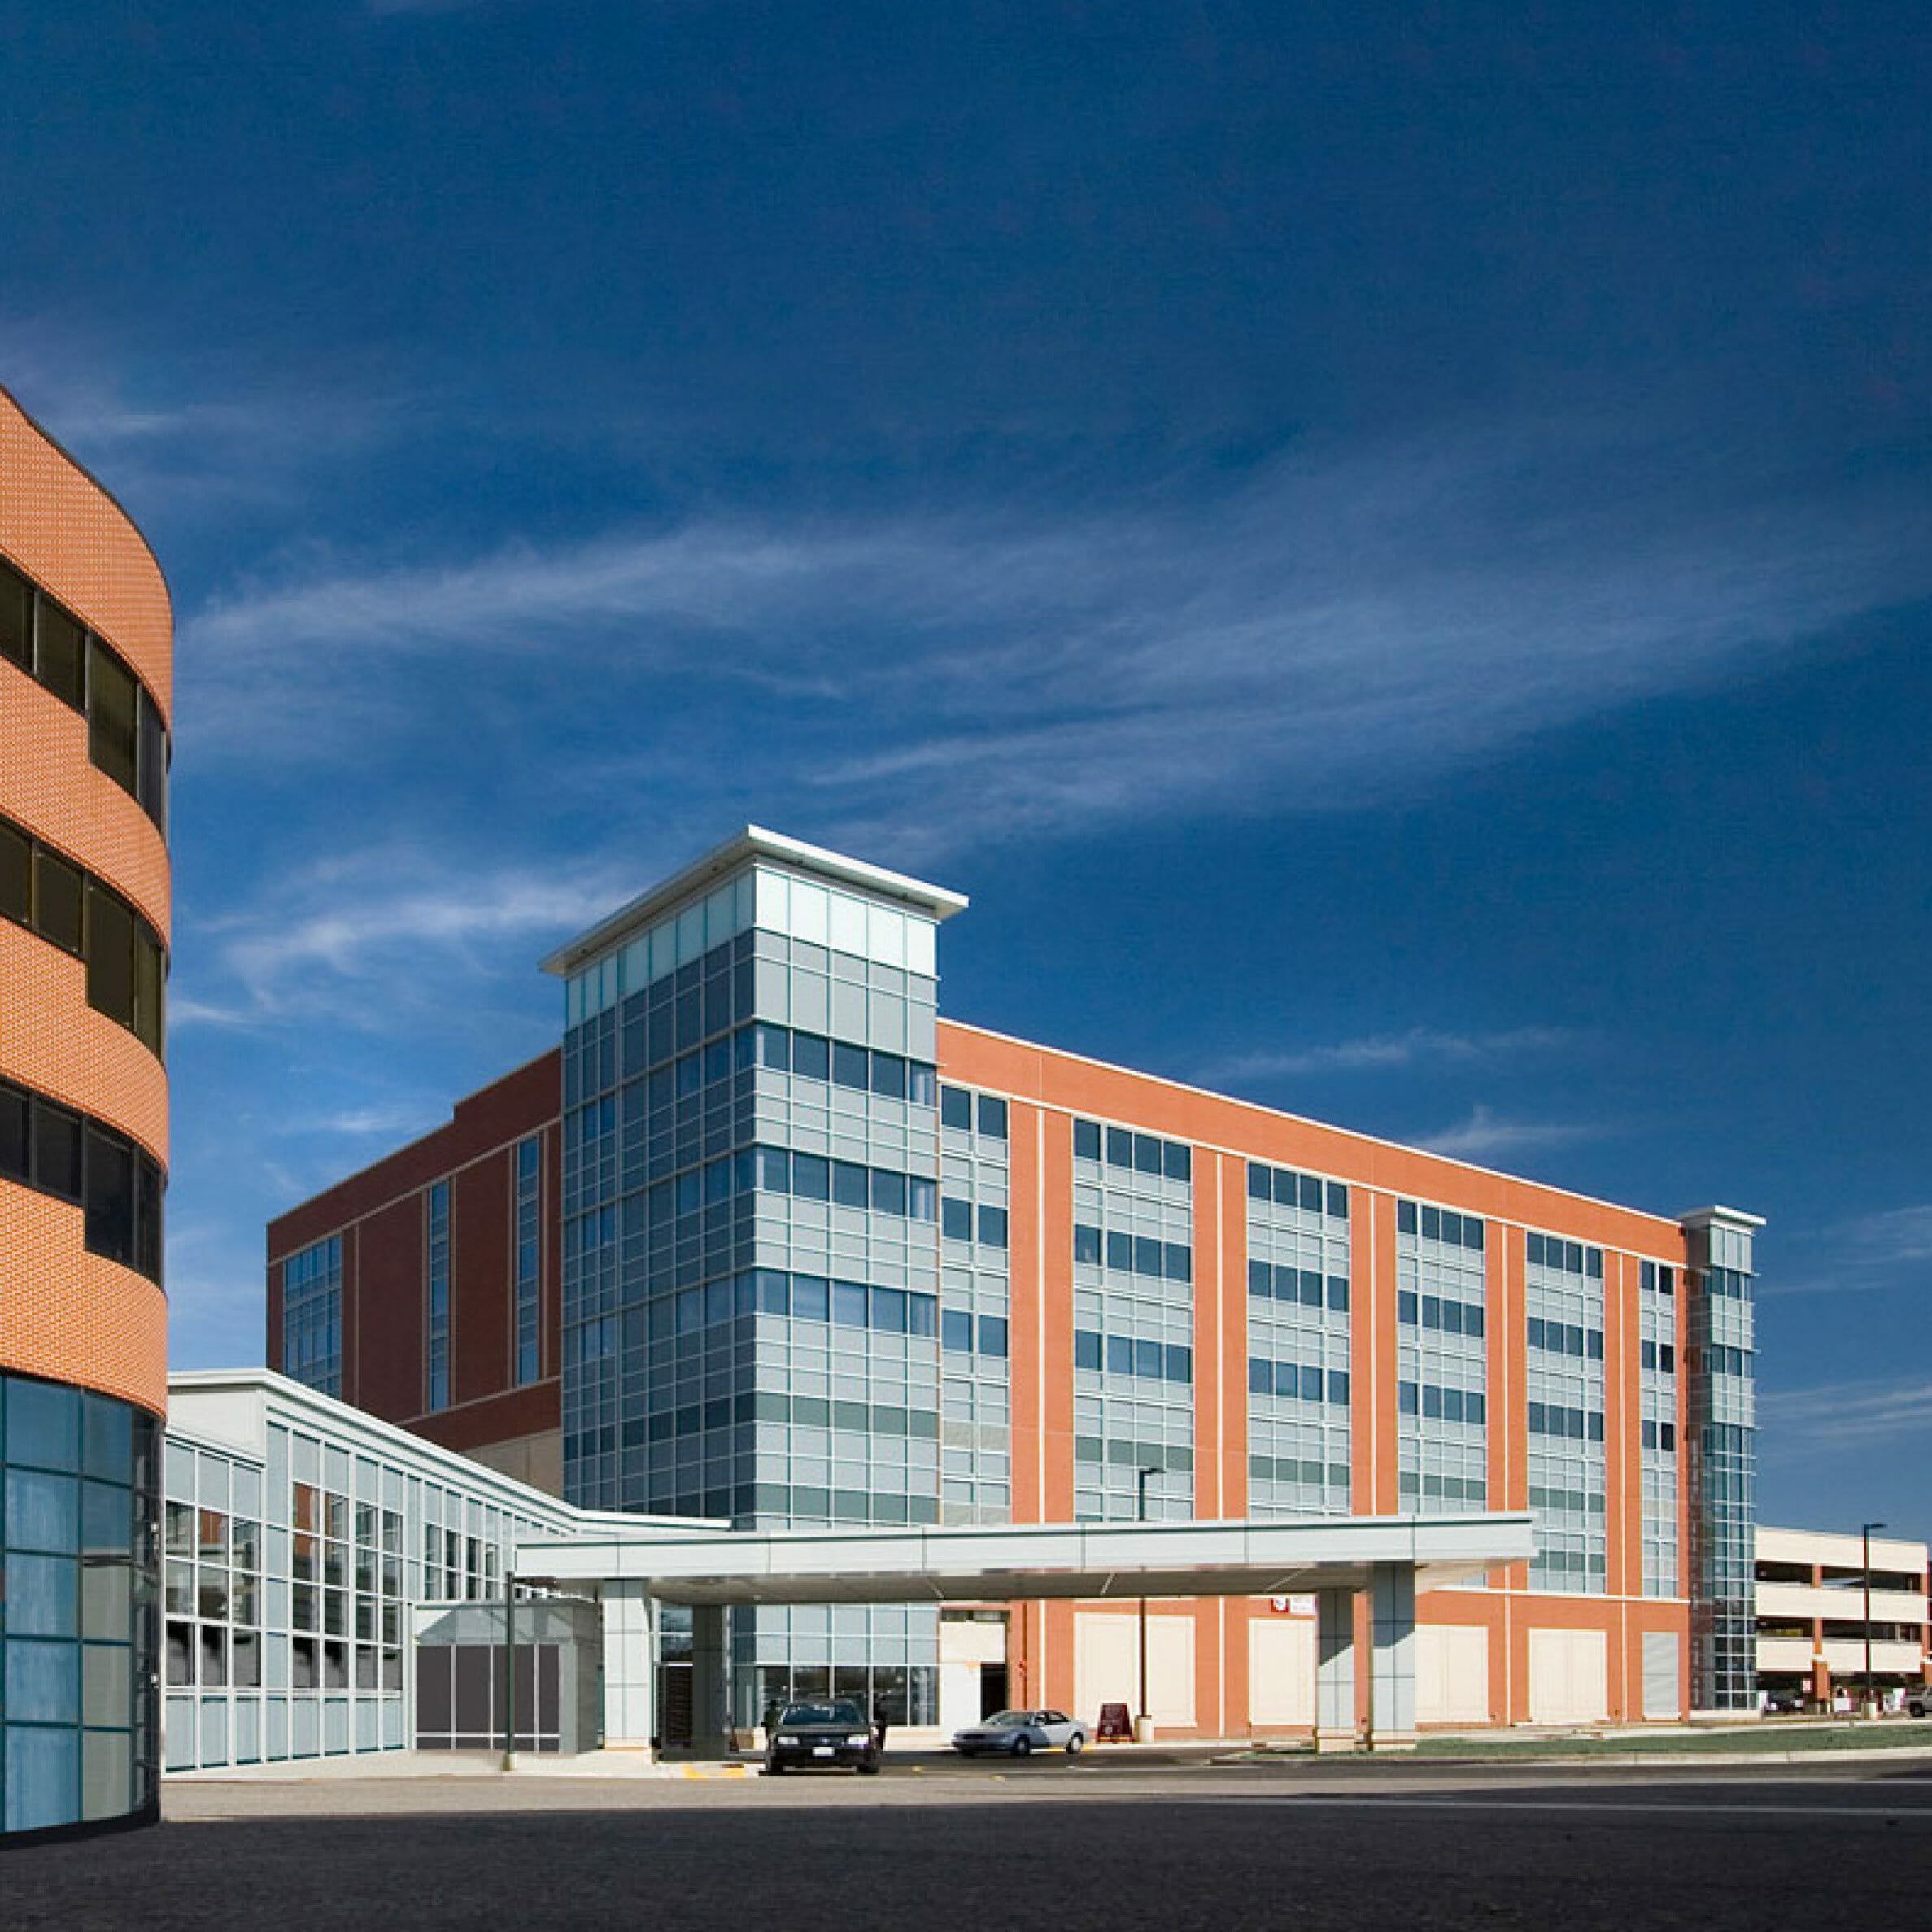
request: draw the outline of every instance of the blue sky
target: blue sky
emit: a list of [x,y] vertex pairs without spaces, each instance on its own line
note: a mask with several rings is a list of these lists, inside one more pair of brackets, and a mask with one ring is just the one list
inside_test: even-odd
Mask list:
[[929,875],[975,898],[945,937],[944,1003],[953,1014],[1668,1213],[1716,1198],[1762,1213],[1765,1515],[1932,1529],[1919,1476],[1932,1449],[1927,963],[1932,934],[1932,391],[1926,21],[1917,7],[1256,4],[796,5],[718,0],[225,7],[38,1],[0,14],[0,371],[22,401],[121,495],[164,560],[179,616],[172,1289],[177,1362],[257,1360],[265,1218],[441,1118],[449,1101],[552,1040],[560,1004],[534,962],[559,939],[748,818]]

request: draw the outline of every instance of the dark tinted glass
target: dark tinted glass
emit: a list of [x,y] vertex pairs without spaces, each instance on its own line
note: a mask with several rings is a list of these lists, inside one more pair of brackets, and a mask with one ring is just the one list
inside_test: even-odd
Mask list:
[[90,1006],[132,1028],[135,1017],[135,922],[129,909],[115,897],[90,883],[87,888],[87,960],[88,997]]
[[82,951],[84,924],[84,892],[81,872],[43,848],[36,854],[36,928],[50,941],[77,955]]
[[41,682],[76,709],[85,708],[85,633],[77,621],[50,600],[42,598],[38,610],[36,670]]
[[134,1267],[145,1276],[158,1283],[161,1278],[163,1249],[162,1189],[159,1167],[145,1158],[136,1158],[135,1245]]
[[135,980],[135,1030],[142,1040],[159,1057],[164,1044],[162,955],[158,943],[146,932],[137,929],[134,940]]
[[1008,1137],[1008,1106],[1003,1098],[983,1094],[978,1100],[978,1130],[982,1135],[1002,1139]]
[[972,1097],[964,1089],[949,1086],[942,1086],[940,1092],[940,1111],[942,1123],[944,1126],[962,1131],[970,1131],[972,1119]]
[[167,759],[166,737],[158,709],[144,690],[138,696],[138,767],[136,794],[139,803],[157,826],[165,830]]
[[81,1124],[78,1117],[49,1102],[36,1100],[32,1125],[33,1185],[72,1202],[81,1198]]
[[30,1179],[29,1101],[24,1092],[7,1086],[0,1086],[0,1175],[24,1183]]
[[0,915],[29,925],[32,918],[32,844],[26,836],[9,826],[0,825]]
[[132,1147],[102,1130],[89,1127],[87,1136],[85,1240],[89,1250],[130,1267],[135,1260],[134,1221],[135,1161]]
[[1100,1127],[1097,1123],[1076,1119],[1074,1124],[1074,1150],[1077,1157],[1098,1160],[1101,1157],[1101,1148]]
[[132,674],[96,640],[90,644],[88,687],[90,757],[94,764],[131,794],[136,788],[138,755],[137,684]]
[[25,580],[4,565],[0,565],[0,655],[25,669],[31,669],[32,590]]

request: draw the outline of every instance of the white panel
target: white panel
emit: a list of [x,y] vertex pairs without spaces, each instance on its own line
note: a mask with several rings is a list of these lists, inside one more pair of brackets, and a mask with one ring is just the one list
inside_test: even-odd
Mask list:
[[698,958],[704,950],[704,917],[703,903],[700,902],[679,914],[676,921],[675,962],[680,966]]
[[855,956],[864,956],[866,951],[866,903],[847,894],[835,892],[831,895],[831,946],[835,950]]
[[950,1733],[978,1723],[981,1717],[981,1671],[978,1663],[949,1662],[943,1656],[939,1666],[939,1723],[941,1729]]
[[[1075,1715],[1096,1723],[1101,1703],[1125,1702],[1132,1712],[1137,1709],[1140,1694],[1139,1620],[1137,1615],[1082,1613],[1075,1618]],[[1192,1617],[1153,1615],[1147,1619],[1149,1713],[1157,1727],[1185,1728],[1194,1725],[1194,1623]]]
[[1150,1714],[1158,1726],[1192,1727],[1195,1723],[1194,1620],[1190,1616],[1155,1616],[1149,1618]]
[[1490,1716],[1489,1694],[1489,1636],[1481,1627],[1420,1625],[1416,1630],[1417,1681],[1416,1716],[1418,1723],[1485,1723]]
[[1642,1637],[1642,1708],[1646,1719],[1676,1719],[1682,1715],[1680,1704],[1680,1640],[1672,1632],[1646,1632]]
[[784,934],[790,931],[791,909],[791,882],[784,874],[760,869],[754,874],[757,896],[756,923],[765,930]]
[[1315,1711],[1315,1623],[1311,1618],[1272,1616],[1249,1621],[1249,1718],[1251,1724],[1313,1727]]
[[652,978],[648,934],[640,935],[626,947],[624,954],[624,982],[626,992],[635,992],[643,989],[651,983]]
[[1090,1725],[1097,1723],[1101,1704],[1110,1702],[1125,1703],[1132,1713],[1139,1698],[1136,1619],[1116,1615],[1079,1614],[1075,1616],[1075,1715]]
[[917,917],[908,917],[905,924],[905,966],[908,971],[931,978],[936,973],[935,953],[936,927],[928,921]]
[[873,905],[867,909],[869,957],[894,967],[904,966],[905,949],[905,936],[906,921],[903,914],[892,907]]
[[828,943],[830,927],[830,894],[824,887],[794,879],[792,888],[792,934],[794,938],[822,944]]
[[[939,1626],[939,1659],[941,1664],[960,1663],[1005,1664],[1006,1659],[1006,1625],[1003,1620],[942,1619]],[[782,1425],[778,1429],[782,1437],[787,1432]]]
[[1607,1641],[1603,1632],[1533,1629],[1529,1632],[1529,1720],[1536,1724],[1576,1724],[1600,1721],[1607,1715]]

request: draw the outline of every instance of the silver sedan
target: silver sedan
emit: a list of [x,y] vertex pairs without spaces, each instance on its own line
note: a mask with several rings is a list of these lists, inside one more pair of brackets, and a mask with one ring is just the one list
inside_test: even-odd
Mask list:
[[1062,1749],[1069,1757],[1080,1754],[1088,1740],[1088,1726],[1055,1709],[1005,1710],[955,1734],[952,1743],[963,1756],[995,1753],[1023,1758],[1036,1750]]

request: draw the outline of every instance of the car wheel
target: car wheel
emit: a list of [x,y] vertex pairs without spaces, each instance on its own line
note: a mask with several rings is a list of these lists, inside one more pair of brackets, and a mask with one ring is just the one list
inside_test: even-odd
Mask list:
[[1015,1738],[1012,1749],[1012,1755],[1016,1757],[1024,1757],[1029,1755],[1032,1748],[1031,1742],[1029,1737],[1023,1734]]
[[782,1763],[775,1760],[768,1761],[765,1768],[766,1775],[774,1777],[782,1774],[786,1768]]
[[879,1764],[874,1760],[870,1762],[861,1761],[857,1764],[856,1768],[861,1775],[870,1776],[878,1774],[880,1768]]
[[1083,1734],[1076,1731],[1069,1735],[1064,1747],[1066,1754],[1070,1756],[1078,1756],[1083,1751],[1085,1741]]

